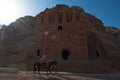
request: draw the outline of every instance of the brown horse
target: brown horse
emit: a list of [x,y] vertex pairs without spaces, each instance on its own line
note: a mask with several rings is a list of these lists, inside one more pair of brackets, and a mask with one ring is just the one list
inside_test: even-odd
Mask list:
[[43,67],[43,64],[39,62],[35,62],[34,67],[34,72],[32,73],[36,73],[37,70],[39,75],[40,75],[40,69],[43,68],[47,69],[47,75],[49,75],[53,69],[56,73],[57,63],[59,63],[55,60],[53,60],[47,63],[49,64],[45,67],[44,65]]

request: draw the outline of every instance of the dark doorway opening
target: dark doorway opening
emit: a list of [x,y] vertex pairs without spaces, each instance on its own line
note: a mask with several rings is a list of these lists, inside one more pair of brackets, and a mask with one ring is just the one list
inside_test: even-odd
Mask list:
[[58,30],[62,30],[62,26],[58,26]]
[[68,60],[69,54],[70,54],[69,51],[65,50],[62,51],[62,56],[63,60]]
[[100,56],[98,50],[96,50],[96,57],[99,58]]
[[37,49],[37,56],[40,56],[40,49]]

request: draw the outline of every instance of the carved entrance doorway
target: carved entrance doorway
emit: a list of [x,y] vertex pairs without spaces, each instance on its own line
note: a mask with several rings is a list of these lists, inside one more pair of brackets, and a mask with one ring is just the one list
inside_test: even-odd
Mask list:
[[69,54],[70,54],[68,50],[63,50],[62,53],[62,59],[64,60],[68,60],[69,56]]

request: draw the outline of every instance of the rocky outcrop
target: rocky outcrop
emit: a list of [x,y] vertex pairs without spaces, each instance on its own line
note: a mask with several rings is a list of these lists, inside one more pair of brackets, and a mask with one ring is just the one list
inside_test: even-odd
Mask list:
[[3,27],[4,35],[4,39],[11,39],[9,38],[13,39],[11,38],[16,39],[18,38],[15,38],[21,35],[25,35],[33,33],[34,27],[35,29],[34,22],[34,18],[30,16],[25,16],[27,17],[17,19],[16,22],[11,23],[10,25],[5,27],[4,29]]
[[120,32],[120,29],[119,29],[115,27],[110,26],[106,26],[105,29],[105,31],[111,33],[115,33]]
[[116,43],[117,43],[120,48],[120,29],[115,27],[110,26],[106,26],[105,29],[106,32],[111,33],[115,36]]
[[1,66],[5,66],[7,62],[8,63],[7,65],[9,65],[9,63],[24,62],[23,61],[25,62],[26,55],[27,53],[25,51],[26,47],[28,50],[28,46],[34,42],[32,40],[35,38],[30,38],[34,36],[34,28],[35,30],[34,21],[34,17],[30,16],[25,16],[27,17],[23,17],[18,19],[14,22],[7,26],[3,26],[0,32],[1,33],[0,42],[0,60]]

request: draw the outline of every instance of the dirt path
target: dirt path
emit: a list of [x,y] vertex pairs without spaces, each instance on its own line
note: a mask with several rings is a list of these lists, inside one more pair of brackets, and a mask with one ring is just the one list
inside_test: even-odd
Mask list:
[[[47,77],[46,73],[43,72],[43,74],[42,72],[40,77],[38,74],[33,74],[30,72],[21,72],[17,74],[12,74],[8,73],[10,74],[3,73],[5,74],[0,74],[0,80],[120,80],[120,77],[116,78],[115,77],[113,78],[108,77],[104,78],[106,77],[102,75],[96,76],[98,75],[92,75],[91,73],[91,76],[89,75],[78,74],[68,73],[63,72],[53,73],[48,76]],[[101,76],[103,77],[98,77]]]

